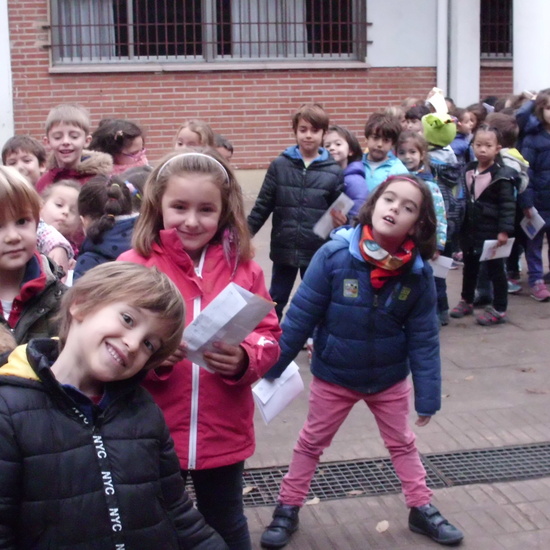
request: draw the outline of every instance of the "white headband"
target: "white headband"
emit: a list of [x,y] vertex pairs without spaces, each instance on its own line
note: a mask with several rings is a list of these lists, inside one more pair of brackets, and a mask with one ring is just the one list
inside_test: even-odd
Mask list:
[[220,167],[223,173],[228,184],[230,180],[229,175],[225,167],[218,160],[211,156],[203,153],[197,152],[188,152],[186,153],[180,153],[169,159],[162,165],[157,174],[157,182],[164,168],[174,160],[186,156],[197,156],[206,158],[210,160]]

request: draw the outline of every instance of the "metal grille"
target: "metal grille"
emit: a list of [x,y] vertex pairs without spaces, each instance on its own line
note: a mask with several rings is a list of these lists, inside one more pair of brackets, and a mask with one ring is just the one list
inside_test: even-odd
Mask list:
[[485,0],[480,3],[481,15],[481,54],[483,57],[496,58],[511,58],[513,53],[512,46],[512,0]]
[[[421,456],[427,475],[427,485],[433,489],[462,485],[536,478],[550,475],[550,444],[536,444],[532,445],[425,455]],[[400,483],[389,459],[374,459],[370,460],[349,461],[320,464],[312,481],[308,498],[318,497],[322,500],[326,500],[397,493],[401,491]],[[260,506],[271,506],[276,502],[281,481],[289,468],[249,469],[244,471],[244,504],[249,507]],[[191,498],[195,498],[193,487],[190,483],[187,488]]]
[[175,61],[180,62],[196,62],[310,60],[364,60],[366,53],[366,27],[365,0],[284,0],[275,2],[271,0],[154,0],[51,0],[51,20],[52,56],[54,64],[87,63]]

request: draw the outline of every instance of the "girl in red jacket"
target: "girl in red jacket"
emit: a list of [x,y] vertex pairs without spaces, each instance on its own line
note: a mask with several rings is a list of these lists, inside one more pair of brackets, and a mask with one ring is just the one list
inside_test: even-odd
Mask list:
[[[243,509],[242,494],[244,461],[254,453],[253,404],[251,384],[263,375],[278,360],[280,329],[273,309],[239,346],[217,342],[215,352],[205,352],[204,357],[212,373],[185,359],[185,345],[165,363],[148,376],[144,384],[164,412],[180,461],[183,478],[190,476],[194,485],[198,508],[211,526],[221,534],[230,548],[244,550],[252,548]],[[168,275],[177,285],[186,301],[187,323],[191,321],[231,282],[270,300],[261,268],[252,260],[252,250],[245,215],[241,189],[226,161],[215,150],[184,150],[169,154],[150,175],[146,184],[140,217],[135,226],[131,250],[121,255],[119,259],[156,267]]]

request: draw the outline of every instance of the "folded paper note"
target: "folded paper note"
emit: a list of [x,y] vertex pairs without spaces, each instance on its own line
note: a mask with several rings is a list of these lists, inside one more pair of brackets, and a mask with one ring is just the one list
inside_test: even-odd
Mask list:
[[283,410],[303,391],[304,387],[303,381],[300,374],[298,365],[293,361],[288,366],[279,378],[273,380],[263,379],[256,384],[252,390],[255,403],[266,425]]
[[520,225],[526,234],[532,240],[545,225],[545,221],[534,207],[531,210],[531,218],[524,217],[521,221]]
[[429,260],[430,265],[432,266],[433,272],[434,277],[438,277],[440,278],[447,279],[446,278],[451,267],[453,262],[452,258],[440,255],[437,259],[433,260]]
[[209,370],[203,357],[204,351],[214,351],[213,343],[219,341],[233,345],[238,345],[248,336],[273,307],[274,303],[231,282],[186,328],[183,335],[183,339],[187,345],[187,358],[193,362]]
[[479,261],[484,261],[491,260],[499,258],[506,258],[510,255],[511,251],[515,238],[509,238],[506,244],[502,246],[497,246],[498,240],[485,240],[481,256]]
[[340,210],[345,216],[350,211],[354,204],[353,200],[343,193],[342,193],[330,207],[321,217],[313,227],[313,232],[323,239],[327,238],[334,227],[333,221],[330,212],[333,210]]

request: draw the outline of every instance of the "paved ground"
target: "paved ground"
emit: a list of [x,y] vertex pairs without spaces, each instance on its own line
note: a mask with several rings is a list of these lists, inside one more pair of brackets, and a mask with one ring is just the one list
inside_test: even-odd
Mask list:
[[[444,452],[550,442],[550,378],[549,373],[550,303],[541,304],[531,300],[525,288],[522,294],[509,297],[509,324],[486,329],[474,324],[473,319],[455,320],[441,330],[441,342],[443,373],[443,407],[427,427],[416,429],[419,450],[423,453]],[[434,502],[446,516],[465,532],[465,540],[461,547],[470,550],[511,550],[550,549],[550,477],[535,480],[471,485],[435,490]],[[376,497],[359,497],[328,501],[304,507],[300,514],[301,526],[287,549],[344,550],[382,549],[387,550],[417,550],[440,547],[424,537],[411,533],[407,527],[407,511],[401,494]],[[299,430],[303,423],[307,408],[307,390],[267,427],[256,417],[257,452],[246,464],[250,468],[287,465]],[[358,403],[321,460],[337,461],[388,456],[367,408]],[[247,508],[254,548],[259,548],[259,538],[264,526],[269,523],[272,509],[267,507]],[[269,281],[271,265],[268,258],[269,225],[256,236],[257,258]],[[261,173],[253,173],[243,182],[249,210],[262,177]],[[461,269],[450,272],[448,282],[451,307],[458,301],[461,281]],[[297,360],[306,384],[311,378],[303,351]],[[389,521],[389,530],[379,534],[375,527],[382,520]]]

